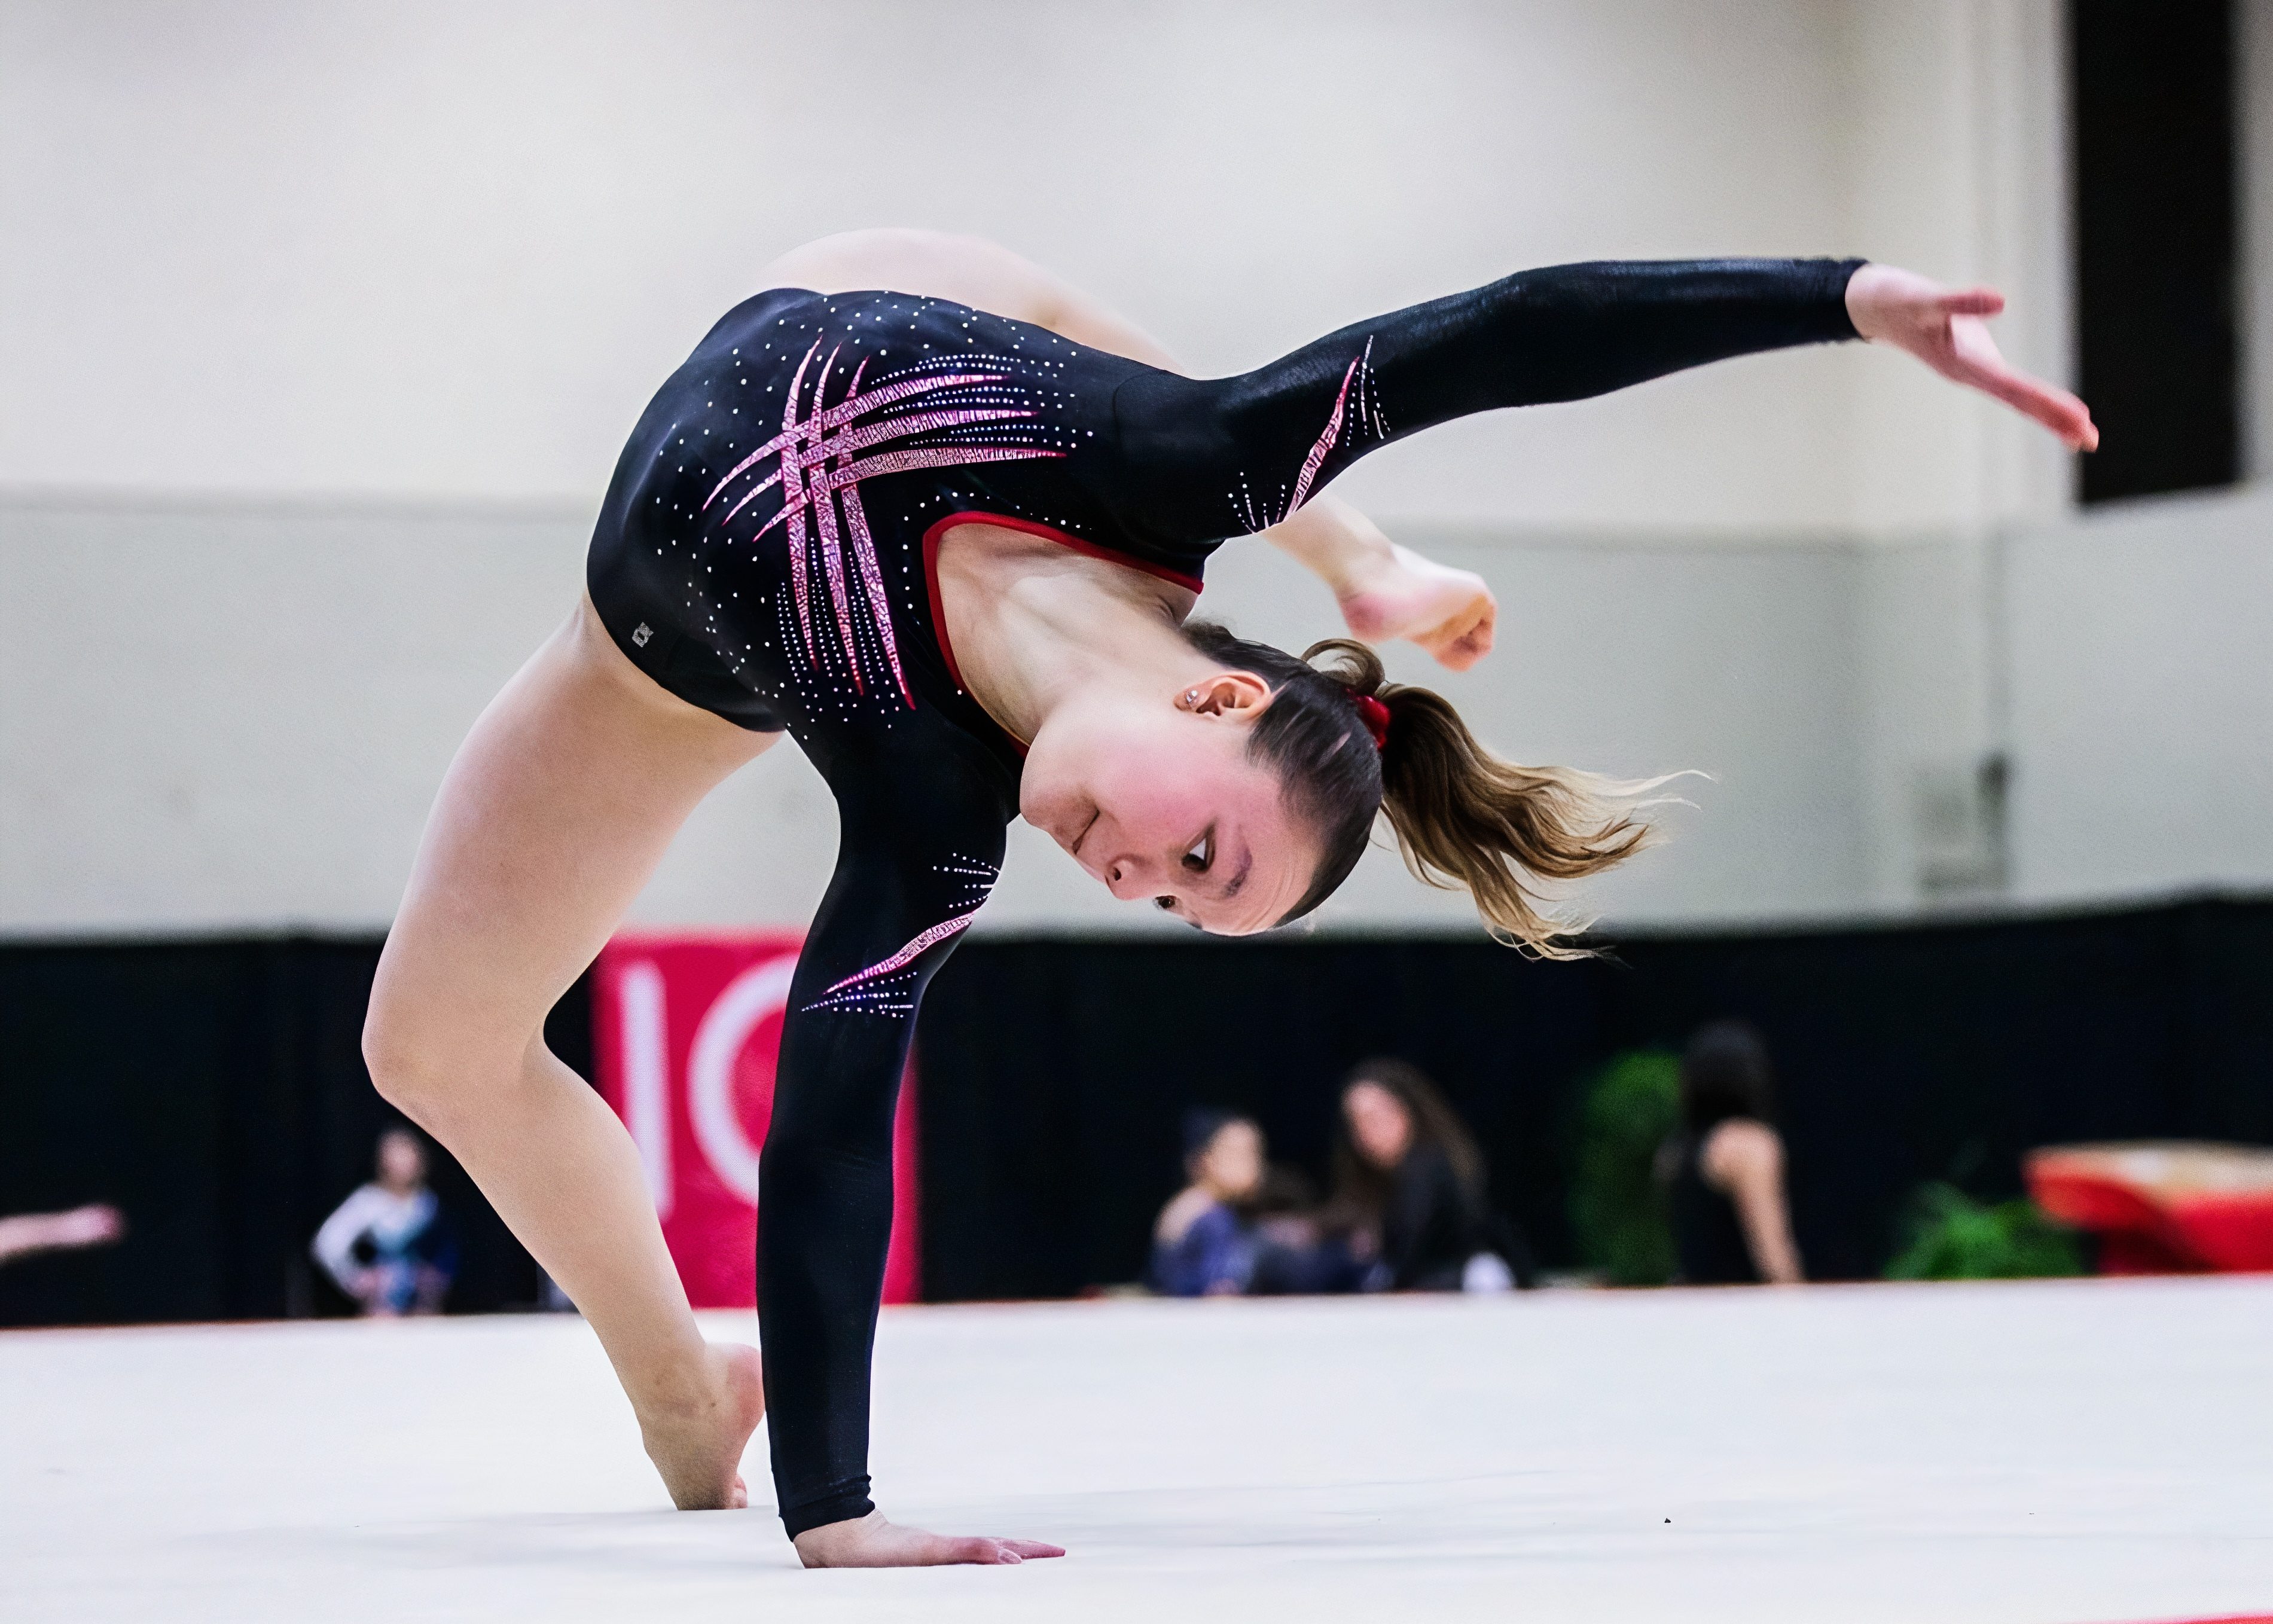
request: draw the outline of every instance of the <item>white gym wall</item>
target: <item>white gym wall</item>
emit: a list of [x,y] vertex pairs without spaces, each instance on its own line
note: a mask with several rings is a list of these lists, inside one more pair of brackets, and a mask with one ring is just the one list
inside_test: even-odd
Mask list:
[[[17,935],[385,924],[442,767],[478,708],[574,601],[592,509],[646,395],[773,254],[814,234],[905,222],[992,234],[1119,303],[1202,370],[1237,370],[1351,319],[1537,263],[1607,255],[1858,252],[2008,289],[2007,353],[2057,377],[2067,370],[2058,10],[2052,0],[1416,4],[703,4],[345,7],[252,0],[196,8],[0,0],[0,929]],[[1482,671],[1443,684],[1510,752],[1627,772],[1703,768],[1672,846],[1600,887],[1592,900],[1624,923],[1819,919],[1927,906],[1918,799],[1994,752],[2014,764],[2006,880],[1964,899],[2083,900],[2273,880],[2273,561],[2268,498],[2245,491],[2072,519],[2059,450],[1887,355],[1850,348],[1743,360],[1603,400],[1461,423],[1373,457],[1340,486],[1404,539],[1487,573],[1503,598],[1502,647]],[[799,923],[821,894],[835,837],[826,791],[785,745],[698,813],[637,910],[649,921]],[[1206,610],[1295,646],[1336,628],[1324,593],[1265,548],[1229,547],[1213,568]],[[991,927],[1157,928],[1110,900],[1038,839],[1020,839]],[[1326,926],[1438,927],[1465,916],[1377,858],[1330,909]],[[2273,102],[2264,7],[2249,7],[2252,111]],[[2250,239],[2273,237],[2273,161],[2252,163]],[[2256,400],[2273,385],[2271,321],[2251,326]],[[2263,251],[2251,259],[2254,312],[2273,312]],[[2258,468],[2273,468],[2263,410],[2252,417]]]

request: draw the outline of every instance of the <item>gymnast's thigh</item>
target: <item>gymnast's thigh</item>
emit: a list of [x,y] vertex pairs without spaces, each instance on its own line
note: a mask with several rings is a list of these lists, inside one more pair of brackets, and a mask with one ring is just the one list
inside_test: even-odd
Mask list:
[[431,812],[374,985],[367,1043],[375,1066],[479,1069],[486,1060],[516,1067],[551,1006],[597,953],[694,806],[724,779],[773,745],[780,735],[746,730],[672,696],[628,662],[585,601],[480,715],[447,772]]

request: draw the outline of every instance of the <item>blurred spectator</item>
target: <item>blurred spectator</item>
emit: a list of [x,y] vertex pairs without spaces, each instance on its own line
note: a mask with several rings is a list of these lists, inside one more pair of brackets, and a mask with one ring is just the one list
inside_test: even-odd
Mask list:
[[125,1219],[116,1208],[103,1204],[90,1204],[64,1211],[0,1217],[0,1264],[44,1251],[82,1249],[115,1244],[125,1234]]
[[1349,1229],[1353,1250],[1371,1262],[1362,1289],[1403,1291],[1505,1290],[1530,1274],[1528,1251],[1512,1228],[1491,1212],[1485,1197],[1482,1158],[1472,1137],[1431,1081],[1414,1066],[1394,1059],[1369,1059],[1352,1073],[1341,1096],[1341,1136],[1336,1149],[1334,1212]]
[[1313,1204],[1311,1192],[1298,1174],[1270,1165],[1261,1129],[1251,1119],[1218,1109],[1188,1111],[1183,1126],[1188,1185],[1165,1206],[1156,1224],[1150,1275],[1154,1290],[1167,1295],[1303,1294],[1355,1291],[1364,1272],[1342,1235],[1325,1232],[1308,1210]]
[[1222,1111],[1197,1110],[1186,1113],[1183,1132],[1187,1186],[1167,1203],[1156,1222],[1151,1273],[1154,1288],[1166,1295],[1188,1296],[1242,1294],[1253,1284],[1262,1241],[1248,1211],[1262,1192],[1266,1169],[1264,1141],[1259,1127],[1249,1119]]
[[396,1127],[382,1134],[378,1144],[376,1180],[356,1189],[323,1224],[311,1246],[315,1258],[342,1291],[357,1301],[365,1315],[382,1316],[439,1313],[456,1268],[456,1247],[438,1201],[426,1184],[427,1159],[422,1141],[408,1128]]
[[1771,1074],[1765,1044],[1757,1030],[1740,1021],[1709,1023],[1694,1034],[1682,1059],[1680,1079],[1681,1130],[1662,1152],[1661,1170],[1670,1186],[1670,1208],[1681,1283],[1689,1284],[1792,1283],[1804,1279],[1789,1219],[1782,1140],[1773,1125]]

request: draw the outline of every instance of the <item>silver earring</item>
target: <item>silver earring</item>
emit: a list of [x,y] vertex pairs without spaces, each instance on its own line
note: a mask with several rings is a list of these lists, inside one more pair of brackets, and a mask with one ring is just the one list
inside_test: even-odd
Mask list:
[[1184,697],[1185,702],[1189,705],[1196,705],[1198,696],[1198,690],[1192,690],[1188,692]]

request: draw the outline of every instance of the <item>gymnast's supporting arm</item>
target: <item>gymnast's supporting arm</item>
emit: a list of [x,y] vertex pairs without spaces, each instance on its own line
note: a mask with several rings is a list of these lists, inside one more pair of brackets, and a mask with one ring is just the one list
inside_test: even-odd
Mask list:
[[[896,754],[889,779],[868,763],[829,763],[842,815],[839,862],[798,965],[783,1031],[773,1111],[761,1156],[758,1278],[769,1446],[780,1515],[806,1566],[998,1562],[1061,1553],[1032,1542],[944,1537],[889,1523],[874,1509],[867,1475],[871,1358],[893,1213],[893,1127],[919,995],[993,885],[1016,806],[1006,799],[999,775],[946,757],[980,747],[943,729],[937,756]],[[920,782],[922,810],[911,811],[905,796]]]
[[886,785],[841,794],[840,859],[798,964],[783,1032],[773,1111],[761,1156],[758,1276],[770,1448],[780,1513],[790,1535],[870,1513],[866,1470],[870,1359],[892,1216],[892,1149],[895,1111],[921,991],[960,934],[953,922],[976,909],[1001,860],[1004,821],[998,805],[944,821],[939,842],[908,843],[905,821],[874,803],[889,798]]

